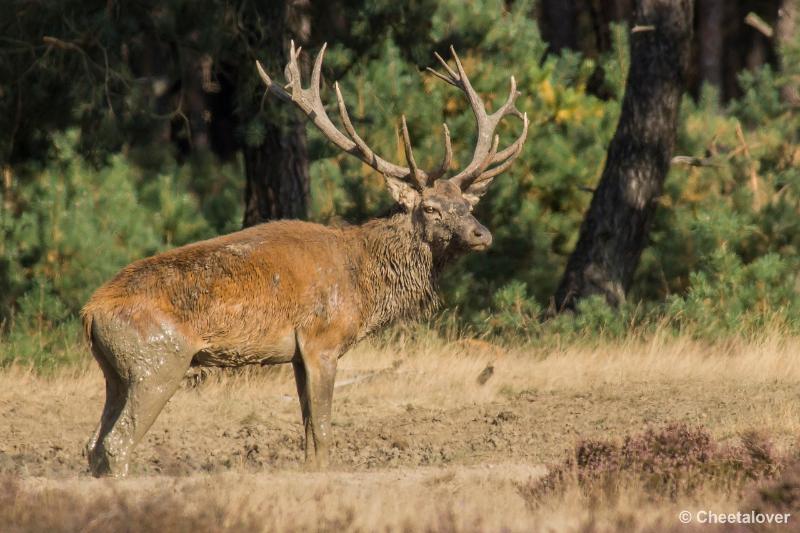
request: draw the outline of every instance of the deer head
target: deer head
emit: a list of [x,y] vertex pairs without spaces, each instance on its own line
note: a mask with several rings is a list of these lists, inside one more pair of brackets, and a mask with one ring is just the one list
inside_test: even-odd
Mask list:
[[[445,70],[444,74],[428,68],[432,74],[465,93],[476,119],[477,140],[471,161],[462,171],[446,179],[453,157],[449,128],[443,123],[444,157],[438,168],[432,171],[426,171],[418,167],[414,157],[405,116],[401,117],[401,132],[407,166],[396,165],[375,154],[357,133],[354,128],[337,83],[334,84],[341,122],[344,127],[344,133],[334,125],[328,116],[320,96],[321,70],[326,44],[322,47],[315,60],[308,89],[302,87],[298,59],[302,48],[296,48],[291,42],[289,62],[284,70],[288,85],[284,88],[274,83],[264,70],[260,63],[256,62],[257,69],[268,90],[280,98],[296,105],[333,144],[372,167],[384,176],[391,195],[407,212],[422,238],[436,251],[485,250],[491,243],[492,235],[470,212],[484,194],[494,177],[508,169],[521,152],[528,131],[528,117],[516,108],[514,103],[519,94],[514,77],[510,78],[510,92],[504,104],[492,114],[487,113],[483,101],[472,86],[454,49],[450,50],[456,66],[455,70],[438,54],[434,54]],[[495,131],[501,119],[510,114],[521,119],[523,124],[521,135],[506,148],[498,149],[499,138]]]

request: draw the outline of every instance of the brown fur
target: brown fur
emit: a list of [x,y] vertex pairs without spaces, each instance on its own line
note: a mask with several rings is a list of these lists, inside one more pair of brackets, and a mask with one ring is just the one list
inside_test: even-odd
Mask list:
[[429,247],[415,236],[407,216],[399,215],[390,219],[373,221],[363,226],[337,229],[300,221],[280,221],[261,225],[228,235],[192,244],[132,263],[94,293],[83,309],[84,326],[90,342],[92,318],[100,314],[131,318],[136,323],[135,317],[153,308],[173,318],[200,352],[226,354],[209,366],[269,362],[271,338],[279,331],[301,328],[327,329],[334,323],[348,323],[339,333],[338,343],[344,349],[367,334],[397,318],[414,316],[434,306],[436,301],[434,264]]
[[[359,339],[397,318],[418,316],[435,307],[437,270],[452,256],[470,250],[485,250],[492,242],[491,234],[470,213],[493,179],[519,155],[527,133],[528,119],[513,106],[518,93],[512,76],[509,97],[500,109],[489,116],[451,48],[458,69],[438,76],[467,93],[478,125],[478,140],[471,164],[451,179],[438,179],[449,170],[452,149],[445,125],[445,158],[439,169],[430,174],[416,168],[404,119],[402,131],[409,168],[393,165],[373,154],[353,131],[337,88],[341,116],[350,137],[344,135],[329,121],[319,95],[319,81],[324,45],[315,64],[310,91],[294,86],[291,95],[275,85],[259,65],[259,73],[269,89],[285,99],[293,100],[335,144],[383,173],[390,193],[404,212],[387,219],[371,221],[362,226],[337,229],[299,221],[274,222],[179,248],[129,265],[94,294],[81,312],[92,353],[106,377],[106,401],[99,426],[86,447],[93,474],[126,475],[130,451],[148,430],[190,366],[227,366],[292,363],[306,431],[306,460],[323,466],[328,462],[333,388],[338,358]],[[506,114],[521,117],[524,128],[518,140],[500,152],[493,131]],[[301,82],[297,54],[292,44],[288,70],[293,84]]]
[[360,338],[398,318],[422,316],[437,305],[436,275],[448,258],[467,248],[459,234],[478,235],[479,246],[488,245],[490,235],[468,212],[467,204],[452,186],[442,186],[425,196],[425,202],[436,204],[437,215],[423,215],[420,209],[356,226],[335,228],[299,221],[277,221],[183,247],[132,263],[94,293],[82,311],[85,332],[93,354],[107,377],[107,401],[101,421],[87,448],[94,474],[126,475],[130,449],[142,438],[190,366],[230,366],[293,363],[307,433],[307,459],[324,465],[327,461],[331,400],[337,359]]

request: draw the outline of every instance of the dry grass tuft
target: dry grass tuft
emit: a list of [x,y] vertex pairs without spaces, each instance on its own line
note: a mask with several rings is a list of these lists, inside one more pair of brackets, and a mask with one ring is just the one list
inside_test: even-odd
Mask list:
[[224,499],[208,494],[189,494],[165,491],[144,492],[133,497],[129,494],[119,493],[111,484],[105,492],[87,495],[79,491],[57,488],[52,488],[36,491],[26,490],[20,480],[6,476],[0,480],[0,523],[6,533],[40,531],[83,532],[87,533],[112,531],[141,532],[165,531],[180,533],[227,531],[260,531],[262,520],[256,514],[238,506],[231,506]]

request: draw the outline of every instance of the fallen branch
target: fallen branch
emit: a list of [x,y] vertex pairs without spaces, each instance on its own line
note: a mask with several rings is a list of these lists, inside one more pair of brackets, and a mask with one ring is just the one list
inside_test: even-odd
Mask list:
[[700,158],[692,156],[679,155],[672,157],[671,162],[672,165],[681,164],[690,166],[703,167],[719,167],[720,165],[713,160],[715,159],[708,157],[704,158]]
[[764,35],[768,38],[772,38],[774,34],[774,30],[770,25],[754,12],[751,12],[745,17],[744,22],[752,27]]

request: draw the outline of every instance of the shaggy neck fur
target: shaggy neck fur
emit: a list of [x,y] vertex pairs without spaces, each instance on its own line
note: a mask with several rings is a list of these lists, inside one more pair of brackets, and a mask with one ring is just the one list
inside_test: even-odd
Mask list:
[[396,319],[415,318],[427,315],[438,306],[437,277],[444,263],[444,257],[434,257],[430,246],[424,242],[408,214],[397,214],[389,218],[370,221],[359,228],[365,253],[359,267],[359,282],[362,294],[366,295],[364,313],[366,333]]

